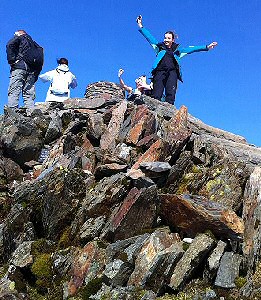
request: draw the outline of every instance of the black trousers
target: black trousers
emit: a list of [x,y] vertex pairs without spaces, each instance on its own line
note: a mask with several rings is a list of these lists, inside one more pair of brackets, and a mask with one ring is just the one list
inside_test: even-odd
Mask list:
[[171,104],[174,104],[177,87],[177,80],[178,78],[176,70],[172,70],[166,71],[162,70],[164,71],[156,71],[153,77],[153,86],[152,97],[156,99],[161,100],[165,87],[165,101]]

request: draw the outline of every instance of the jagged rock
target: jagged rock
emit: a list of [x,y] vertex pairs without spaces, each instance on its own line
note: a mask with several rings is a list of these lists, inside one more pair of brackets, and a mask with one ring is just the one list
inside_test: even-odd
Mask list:
[[51,120],[47,129],[44,140],[45,143],[48,144],[54,141],[59,138],[62,134],[62,121],[60,117],[57,113],[55,113],[51,115]]
[[93,113],[93,112],[87,114],[87,119],[86,130],[87,128],[86,134],[88,138],[92,141],[96,142],[98,144],[99,141],[103,133],[105,132],[106,128],[104,123],[103,116],[101,113]]
[[217,245],[209,257],[207,261],[207,265],[204,274],[206,276],[212,280],[216,275],[217,271],[218,270],[220,261],[223,254],[227,245],[226,243],[222,241],[218,241]]
[[143,175],[143,176],[137,178],[133,178],[133,186],[139,189],[144,188],[150,187],[151,186],[155,184],[154,181],[147,177],[146,178],[144,174]]
[[[80,98],[71,98],[64,101],[65,108],[69,108],[67,109],[73,108],[78,110],[76,111],[85,112],[86,109],[96,109],[103,106],[105,104],[106,100],[102,98],[96,97],[92,99]],[[83,109],[85,110],[80,110]]]
[[153,143],[145,153],[139,157],[139,158],[134,164],[132,167],[134,169],[138,169],[141,163],[148,162],[160,161],[164,161],[166,157],[169,153],[169,144],[161,140],[157,140],[157,141]]
[[97,278],[102,278],[105,265],[105,250],[99,247],[98,242],[89,242],[83,249],[79,249],[79,252],[75,258],[72,267],[72,272],[71,270],[72,275],[70,280],[67,285],[68,291],[68,295],[71,296],[75,295],[78,289],[82,286],[86,286],[91,285],[93,280],[97,280]]
[[241,240],[243,235],[244,227],[243,221],[234,212],[219,204],[199,196],[183,195],[161,194],[160,197],[161,209],[160,216],[166,221],[169,226],[174,226],[185,232],[190,236],[194,236],[199,232],[203,232],[210,229],[214,235],[220,238],[225,237],[234,240]]
[[103,150],[110,150],[115,149],[116,145],[116,139],[118,138],[121,125],[124,119],[124,115],[126,111],[127,107],[127,102],[123,100],[112,112],[112,116],[107,128],[104,133],[101,137],[100,144],[100,148]]
[[135,268],[128,281],[128,285],[140,286],[147,289],[150,289],[157,293],[169,282],[173,270],[176,264],[179,260],[184,252],[182,248],[182,244],[178,235],[176,234],[171,234],[168,229],[160,229],[152,233],[150,237],[144,244],[139,253],[135,262]]
[[[13,268],[0,282],[0,298],[15,299],[30,297],[32,282],[37,280],[36,285],[42,297],[54,297],[49,292],[61,291],[64,285],[64,299],[69,297],[95,299],[111,298],[152,300],[165,292],[182,291],[177,296],[186,295],[204,299],[213,299],[229,292],[226,287],[213,287],[213,281],[219,268],[219,280],[223,286],[233,286],[235,271],[224,273],[225,263],[219,261],[224,251],[231,251],[233,258],[227,265],[235,260],[241,261],[242,240],[244,260],[241,277],[236,279],[237,285],[231,292],[238,296],[257,297],[260,289],[260,214],[261,148],[248,144],[244,138],[205,124],[187,113],[187,107],[177,110],[174,106],[143,95],[136,101],[126,101],[120,85],[107,82],[89,84],[85,98],[68,99],[65,103],[43,103],[31,111],[23,109],[11,110],[7,108],[0,121],[0,273],[5,274],[5,265]],[[22,259],[14,259],[15,267],[10,259],[31,243],[33,256],[38,261],[37,251],[49,254],[51,272],[45,279],[31,276],[30,265],[25,258],[31,256],[29,246]],[[178,231],[183,240],[161,250],[154,246],[159,227],[168,225],[173,232]],[[146,258],[151,260],[141,270],[142,278],[135,283],[136,287],[118,287],[126,284],[131,271],[138,272],[139,262]],[[220,240],[214,250],[215,242],[205,236],[193,239],[198,233],[209,229]],[[239,292],[238,283],[247,279],[247,283]],[[155,171],[155,166],[166,165],[166,169]],[[181,243],[186,251],[181,259],[177,254],[182,252]],[[52,128],[54,121],[59,123],[57,128]],[[52,244],[46,243],[45,237],[51,239]],[[166,236],[174,235],[162,229]],[[24,175],[17,163],[25,170]],[[71,280],[63,285],[70,275]],[[232,269],[238,269],[236,262]],[[157,200],[160,192],[161,203]],[[105,281],[110,287],[101,284]],[[190,239],[193,243],[185,243]],[[27,155],[29,150],[32,156]]]
[[[248,144],[246,144],[245,139],[242,138],[238,140],[235,136],[236,135],[231,134],[231,136],[234,136],[234,140],[233,137],[226,139],[221,133],[221,136],[217,137],[210,135],[201,135],[201,139],[204,139],[205,142],[211,145],[212,144],[219,148],[221,152],[221,149],[225,155],[236,158],[238,161],[242,161],[243,162],[251,169],[261,164],[261,148],[259,147],[255,147]],[[231,133],[227,133],[229,136],[230,134]]]
[[[101,236],[107,240],[114,241],[118,239],[123,239],[140,234],[147,228],[153,228],[155,224],[156,218],[157,213],[158,201],[157,191],[155,186],[151,186],[151,187],[138,190],[137,188],[132,188],[124,200],[120,207],[116,208],[112,214]],[[135,227],[132,225],[135,224]]]
[[215,241],[207,235],[203,234],[199,234],[194,240],[177,264],[172,274],[169,286],[175,290],[180,290],[191,277],[192,275],[200,266],[206,257],[208,253],[212,250],[215,245]]
[[[111,299],[116,299],[133,300],[142,299],[142,296],[147,292],[142,290],[138,290],[134,287],[130,286],[124,287],[110,287],[104,284],[103,283],[101,287],[96,294],[90,296],[89,298],[95,300],[100,300],[104,298]],[[149,300],[153,300],[153,297],[152,299]]]
[[137,144],[137,147],[141,147],[145,149],[145,150],[147,149],[160,138],[159,137],[157,134],[152,134],[147,136],[146,136],[140,140],[139,141]]
[[82,173],[76,170],[68,170],[54,169],[42,179],[38,180],[32,184],[20,185],[13,195],[18,203],[26,203],[31,210],[30,215],[31,219],[35,221],[35,229],[38,234],[54,240],[58,238],[65,228],[67,226],[71,223],[76,213],[79,203],[85,196],[85,190],[84,177]]
[[14,266],[18,267],[23,268],[27,267],[33,263],[33,257],[31,253],[32,245],[33,242],[31,241],[27,241],[29,242],[24,242],[18,246],[18,247],[14,252],[12,255],[10,263],[11,262]]
[[130,153],[132,149],[132,147],[131,146],[127,146],[125,143],[121,143],[119,144],[118,144],[112,154],[113,157],[118,159],[122,162],[125,163],[129,163],[130,161]]
[[168,142],[170,146],[169,150],[174,160],[176,160],[176,158],[179,154],[181,150],[190,137],[192,132],[188,129],[187,122],[188,124],[187,117],[188,119],[187,107],[183,106],[182,106],[170,120],[166,123],[166,127],[164,132],[163,139]]
[[97,166],[95,170],[94,175],[96,178],[98,180],[104,177],[108,177],[118,173],[120,172],[124,172],[127,170],[128,166],[124,164],[111,163],[109,164],[105,164]]
[[10,265],[7,272],[4,277],[0,279],[0,299],[7,300],[19,300],[26,299],[26,293],[25,295],[26,290],[26,286],[21,272],[20,269],[12,265]]
[[245,191],[243,205],[243,218],[245,225],[244,237],[243,250],[244,256],[247,262],[248,268],[249,277],[256,268],[256,266],[261,260],[261,246],[260,248],[261,238],[260,230],[261,222],[261,167],[256,167],[252,173],[247,184]]
[[126,137],[126,141],[127,143],[137,145],[140,139],[145,138],[145,137],[156,133],[156,120],[154,114],[151,113],[145,105],[140,105],[142,106],[137,106],[137,108],[135,112],[132,117],[130,125],[130,129]]
[[31,117],[26,117],[20,114],[9,108],[6,108],[4,120],[0,129],[1,133],[1,140],[3,147],[4,152],[3,152],[6,157],[9,157],[21,166],[26,162],[32,160],[37,160],[38,157],[43,144],[42,138],[42,134],[40,130],[33,121]]
[[104,280],[107,285],[110,285],[114,287],[119,286],[125,286],[129,278],[129,277],[133,270],[133,266],[129,263],[128,262],[124,262],[119,259],[117,259],[106,265],[104,272]]
[[150,178],[156,178],[161,177],[167,174],[171,168],[170,164],[167,162],[158,162],[154,161],[156,162],[145,162],[140,164],[140,168],[144,174]]
[[155,300],[156,298],[156,294],[152,291],[147,291],[143,296],[141,299],[142,300]]
[[96,237],[98,237],[105,223],[106,217],[104,216],[99,216],[101,217],[93,218],[89,218],[82,226],[79,233],[81,241],[87,242],[95,238]]
[[86,129],[87,125],[87,121],[86,119],[80,120],[77,118],[78,119],[73,119],[68,125],[67,129],[65,130],[64,135],[71,133],[74,135],[76,135],[81,132],[85,129]]
[[82,206],[86,212],[89,217],[97,217],[102,215],[106,215],[106,216],[110,215],[112,209],[115,205],[120,203],[124,198],[127,194],[129,190],[129,181],[124,173],[120,173],[103,179],[93,188],[86,194],[86,198],[82,204]]
[[53,267],[53,271],[56,277],[56,280],[60,280],[69,274],[71,270],[74,257],[75,253],[78,250],[73,247],[71,247],[58,251],[54,252],[52,255]]
[[[16,180],[21,181],[23,176],[23,171],[20,167],[19,165],[9,158],[2,157],[4,158],[0,159],[0,177],[2,177],[6,178],[6,182],[10,182],[14,180]],[[0,190],[2,185],[1,181],[2,181],[0,178]]]
[[9,258],[12,252],[25,240],[24,237],[25,227],[26,225],[29,221],[29,216],[26,211],[21,204],[17,203],[11,208],[11,209],[5,221],[2,225],[3,225],[2,230],[2,234],[3,248],[0,250],[3,254],[2,258],[5,262]]
[[124,240],[119,240],[113,243],[108,245],[106,249],[106,255],[108,262],[112,262],[114,258],[115,259],[122,257],[124,257],[126,261],[132,264],[134,264],[134,262],[140,250],[144,243],[149,237],[149,233],[144,234],[139,236],[135,236]]
[[188,170],[193,166],[193,162],[191,160],[191,152],[189,151],[183,151],[180,156],[176,162],[171,168],[168,177],[166,184],[168,188],[169,192],[174,193],[177,191],[180,181],[183,177],[187,170]]
[[215,281],[215,285],[220,287],[227,288],[232,288],[236,287],[235,283],[235,279],[239,276],[239,269],[242,259],[242,257],[238,254],[236,254],[232,252],[225,252],[221,259],[220,264]]

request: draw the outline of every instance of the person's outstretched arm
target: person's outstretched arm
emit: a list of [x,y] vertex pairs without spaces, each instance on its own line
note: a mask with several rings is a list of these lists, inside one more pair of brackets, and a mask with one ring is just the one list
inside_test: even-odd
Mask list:
[[181,59],[182,58],[188,54],[195,53],[195,52],[208,51],[212,49],[218,45],[218,43],[217,42],[213,42],[208,45],[197,46],[181,47],[178,48],[178,55]]
[[133,91],[132,87],[127,86],[124,82],[122,78],[123,77],[121,77],[124,72],[124,71],[123,69],[119,69],[118,73],[118,77],[120,82],[121,87],[129,93],[132,93],[132,89]]
[[156,52],[157,54],[159,50],[157,44],[159,43],[157,39],[150,33],[148,29],[144,28],[142,21],[142,17],[140,14],[136,19],[137,25],[138,23],[139,31],[146,39],[151,45]]

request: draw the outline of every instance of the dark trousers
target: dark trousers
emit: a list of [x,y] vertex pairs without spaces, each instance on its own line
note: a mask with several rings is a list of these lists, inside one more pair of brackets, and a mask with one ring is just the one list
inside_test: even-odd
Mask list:
[[165,101],[171,104],[174,104],[177,87],[177,79],[178,79],[177,75],[176,70],[171,70],[169,71],[156,71],[153,77],[153,86],[152,97],[156,99],[161,100],[165,87]]

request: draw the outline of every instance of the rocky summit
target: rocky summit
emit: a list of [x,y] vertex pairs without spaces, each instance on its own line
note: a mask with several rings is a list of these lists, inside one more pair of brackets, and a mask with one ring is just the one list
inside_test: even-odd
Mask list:
[[143,96],[132,101],[126,101],[122,90],[117,84],[108,82],[97,82],[88,85],[84,98],[69,99],[62,103],[38,103],[33,110],[5,108],[0,121],[0,299],[73,300],[95,299],[100,300],[117,299],[121,300],[222,299],[261,299],[261,149],[250,144],[242,137],[207,125],[188,113],[188,109],[184,105],[178,110],[172,105]]

